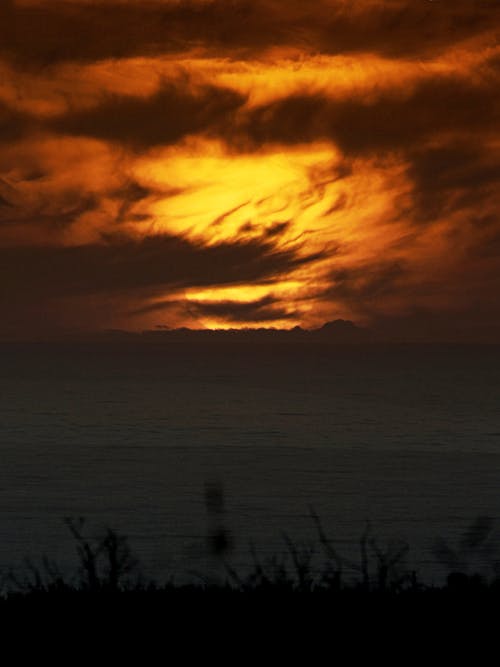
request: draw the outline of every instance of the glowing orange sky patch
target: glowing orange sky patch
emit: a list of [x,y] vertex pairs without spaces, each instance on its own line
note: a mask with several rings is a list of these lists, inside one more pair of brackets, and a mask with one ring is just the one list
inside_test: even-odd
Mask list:
[[[217,327],[321,325],[327,318],[344,317],[368,324],[394,317],[445,317],[445,313],[479,310],[487,323],[497,284],[499,185],[498,92],[500,85],[497,3],[407,3],[403,0],[319,1],[312,5],[276,0],[162,0],[11,0],[0,5],[0,23],[7,26],[0,44],[0,254],[0,263],[8,268],[5,319],[13,302],[22,314],[12,318],[12,332],[24,327],[32,308],[30,284],[44,285],[44,262],[59,262],[62,274],[75,264],[67,293],[58,289],[65,276],[49,280],[36,298],[65,325],[100,327],[104,312],[106,325],[137,329],[159,325]],[[31,248],[34,267],[18,274],[10,257]],[[461,288],[460,267],[467,267],[469,291]]]
[[[314,295],[326,288],[332,265],[332,252],[339,268],[372,260],[385,252],[405,235],[405,224],[393,220],[397,210],[394,200],[402,197],[409,187],[404,178],[404,168],[395,163],[380,170],[370,163],[359,163],[350,176],[339,177],[340,156],[334,146],[325,144],[310,145],[285,151],[280,147],[262,153],[234,155],[225,151],[221,144],[188,141],[184,147],[180,146],[150,157],[136,165],[134,175],[143,185],[177,190],[179,194],[155,201],[150,210],[153,228],[147,227],[148,232],[183,235],[207,246],[229,241],[262,240],[270,239],[277,250],[294,247],[299,257],[318,253],[315,262],[300,265],[289,274],[276,277],[272,284],[258,284],[187,291],[186,300],[248,302],[267,296],[277,298],[297,315],[287,325],[300,323],[318,324]],[[255,321],[227,324],[233,326],[250,326]],[[387,224],[379,223],[385,216]]]

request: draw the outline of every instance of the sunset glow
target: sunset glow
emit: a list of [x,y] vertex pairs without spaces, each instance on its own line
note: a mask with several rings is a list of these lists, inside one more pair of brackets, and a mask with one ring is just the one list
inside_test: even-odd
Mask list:
[[230,0],[7,0],[0,10],[0,241],[2,336],[18,336],[27,330],[42,334],[57,330],[144,329],[159,326],[204,328],[315,327],[333,318],[351,319],[365,326],[433,329],[439,337],[471,321],[483,337],[496,336],[500,323],[496,302],[500,279],[500,180],[498,2],[359,1],[323,0],[310,6],[297,2]]

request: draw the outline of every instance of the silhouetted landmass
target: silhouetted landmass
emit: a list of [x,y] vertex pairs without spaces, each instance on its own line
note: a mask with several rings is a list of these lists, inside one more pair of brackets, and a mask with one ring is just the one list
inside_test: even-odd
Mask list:
[[[185,327],[171,329],[165,326],[159,326],[155,329],[138,332],[132,332],[120,330],[109,330],[84,337],[96,341],[151,342],[160,342],[225,343],[229,342],[242,343],[305,343],[360,344],[373,342],[377,340],[376,336],[369,330],[358,326],[348,320],[339,319],[326,323],[318,329],[305,329],[298,326],[291,329],[261,328],[227,329],[192,329]],[[78,339],[78,336],[72,336],[71,339]]]
[[494,328],[471,337],[458,330],[451,335],[444,332],[423,330],[410,322],[404,325],[400,322],[369,328],[362,327],[349,320],[336,319],[314,329],[307,329],[297,326],[290,329],[281,329],[270,327],[215,329],[192,329],[187,327],[171,328],[166,325],[158,325],[153,329],[138,331],[115,329],[76,331],[71,332],[60,330],[44,335],[30,335],[28,331],[22,336],[15,338],[0,334],[0,343],[73,343],[175,343],[251,343],[272,343],[354,345],[370,345],[374,344],[393,345],[426,345],[430,344],[445,345],[498,345],[499,338]]

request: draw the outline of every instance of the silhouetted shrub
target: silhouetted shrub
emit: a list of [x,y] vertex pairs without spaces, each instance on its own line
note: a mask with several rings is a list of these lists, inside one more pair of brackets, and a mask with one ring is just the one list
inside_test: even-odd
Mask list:
[[[61,595],[108,593],[132,594],[141,596],[210,593],[226,594],[245,593],[281,594],[286,593],[320,593],[339,596],[360,595],[400,597],[407,594],[446,593],[457,595],[499,594],[500,590],[498,547],[493,536],[493,520],[481,516],[465,531],[455,546],[451,546],[443,539],[436,541],[434,552],[437,560],[449,570],[445,585],[438,588],[426,586],[418,580],[417,573],[408,569],[406,559],[409,549],[406,543],[398,542],[381,547],[368,523],[359,541],[359,561],[346,558],[339,553],[332,539],[328,537],[316,512],[311,508],[311,516],[318,532],[318,543],[296,544],[287,534],[283,535],[285,549],[283,553],[261,560],[254,545],[250,545],[252,568],[243,576],[226,559],[230,548],[226,542],[229,533],[212,534],[216,543],[208,545],[210,553],[218,559],[226,578],[217,580],[201,573],[189,584],[175,585],[173,578],[163,584],[146,580],[140,573],[138,561],[133,556],[126,537],[109,528],[94,536],[86,534],[84,518],[66,518],[65,523],[75,542],[78,561],[76,571],[70,575],[64,575],[56,563],[44,556],[39,565],[26,558],[21,574],[10,571],[2,580],[3,591],[9,598],[16,592],[25,597],[42,594]],[[489,566],[489,577],[472,569],[472,564],[479,554],[483,566]],[[218,516],[222,513],[223,495],[210,505],[209,511]],[[321,552],[325,559],[321,569],[314,565],[315,559]]]

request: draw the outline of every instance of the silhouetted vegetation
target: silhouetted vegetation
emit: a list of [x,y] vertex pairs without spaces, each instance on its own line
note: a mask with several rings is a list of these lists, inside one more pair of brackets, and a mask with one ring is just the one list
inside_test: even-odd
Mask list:
[[[4,602],[50,595],[52,599],[59,596],[131,595],[145,597],[184,594],[216,593],[221,594],[311,594],[335,596],[339,599],[367,596],[388,599],[418,596],[500,595],[500,560],[499,549],[493,538],[493,519],[479,516],[453,546],[442,539],[437,540],[433,551],[437,560],[449,572],[445,583],[440,586],[428,585],[406,564],[409,547],[404,541],[383,547],[373,534],[369,523],[359,539],[359,559],[346,558],[340,554],[334,542],[327,534],[317,513],[311,508],[311,517],[316,526],[317,540],[311,544],[296,544],[288,534],[283,534],[284,554],[261,560],[255,545],[250,546],[251,568],[242,574],[230,564],[231,536],[223,524],[224,500],[222,489],[213,485],[206,487],[205,500],[210,519],[207,550],[218,561],[222,575],[217,579],[199,574],[188,583],[157,582],[146,579],[129,545],[127,537],[109,528],[94,537],[87,535],[85,519],[66,518],[65,523],[76,547],[77,565],[72,573],[63,572],[56,562],[44,556],[37,565],[32,559],[26,559],[23,568],[3,574],[2,583],[2,597]],[[324,558],[320,569],[312,563],[319,554]]]

